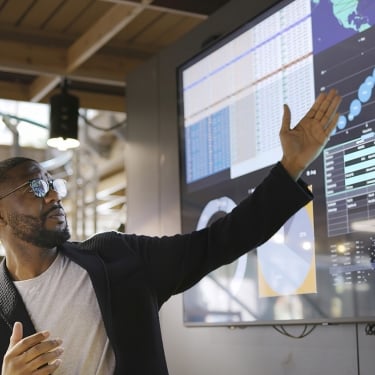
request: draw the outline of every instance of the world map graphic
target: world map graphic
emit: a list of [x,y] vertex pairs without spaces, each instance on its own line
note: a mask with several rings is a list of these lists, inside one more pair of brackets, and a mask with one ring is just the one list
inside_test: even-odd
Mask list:
[[333,45],[354,35],[365,31],[372,27],[375,23],[375,1],[371,0],[311,0],[312,12],[312,20],[314,40],[314,52],[317,53],[326,49]]

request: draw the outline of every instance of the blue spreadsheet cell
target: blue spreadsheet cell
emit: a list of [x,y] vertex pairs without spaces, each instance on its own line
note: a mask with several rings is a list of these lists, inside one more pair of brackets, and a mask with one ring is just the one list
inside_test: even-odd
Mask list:
[[186,174],[187,183],[193,182],[224,170],[230,167],[230,142],[229,119],[229,108],[227,107],[197,122],[186,129],[186,136],[185,143],[187,159],[186,160],[187,176]]

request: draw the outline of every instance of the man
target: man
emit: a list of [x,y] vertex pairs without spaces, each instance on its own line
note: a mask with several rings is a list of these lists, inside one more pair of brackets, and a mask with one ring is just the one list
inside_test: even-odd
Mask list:
[[157,238],[112,232],[98,234],[83,242],[69,242],[69,231],[61,201],[67,193],[64,181],[52,178],[36,161],[24,158],[11,158],[0,163],[0,237],[7,256],[0,266],[0,356],[2,360],[2,375],[33,374],[168,375],[164,354],[158,316],[159,309],[170,296],[185,291],[214,269],[230,262],[269,239],[284,223],[287,219],[312,199],[310,192],[299,178],[304,169],[316,158],[326,144],[338,118],[337,109],[341,99],[334,89],[327,94],[321,94],[305,117],[291,130],[289,108],[285,106],[280,135],[284,155],[257,189],[229,214],[215,222],[208,228],[188,234]]

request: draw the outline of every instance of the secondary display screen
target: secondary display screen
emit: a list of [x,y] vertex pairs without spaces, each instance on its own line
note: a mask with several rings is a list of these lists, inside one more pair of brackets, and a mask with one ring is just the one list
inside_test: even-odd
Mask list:
[[296,124],[308,110],[320,92],[327,92],[334,86],[343,97],[337,126],[321,156],[307,169],[302,177],[310,186],[315,198],[286,223],[268,242],[243,256],[236,261],[213,272],[184,294],[184,322],[188,325],[282,324],[369,321],[375,321],[375,54],[375,2],[371,0],[296,0],[280,2],[270,10],[220,40],[178,68],[179,94],[181,175],[182,231],[187,232],[207,226],[220,216],[229,212],[257,186],[282,155],[279,137],[284,102],[291,106],[292,126]]

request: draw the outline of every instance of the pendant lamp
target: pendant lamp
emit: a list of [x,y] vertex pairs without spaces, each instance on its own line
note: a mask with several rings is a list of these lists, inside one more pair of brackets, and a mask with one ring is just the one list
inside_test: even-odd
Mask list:
[[61,93],[52,96],[50,100],[50,128],[49,139],[46,141],[48,146],[62,150],[66,150],[77,147],[81,144],[78,139],[78,122],[79,100],[76,96],[72,95],[67,92],[67,82],[65,78],[62,84],[62,88]]

